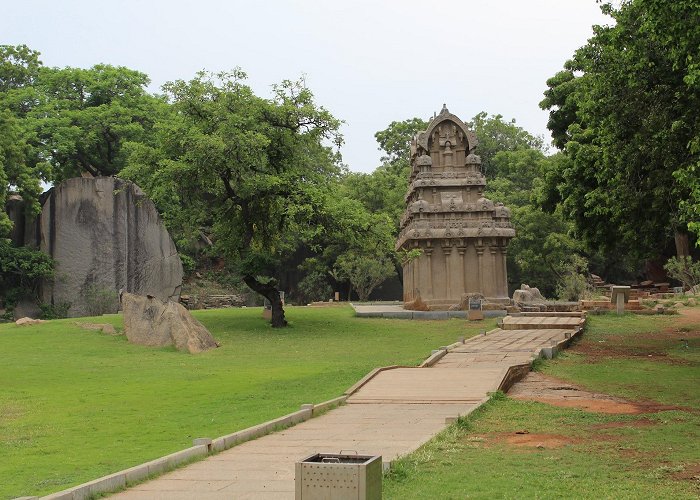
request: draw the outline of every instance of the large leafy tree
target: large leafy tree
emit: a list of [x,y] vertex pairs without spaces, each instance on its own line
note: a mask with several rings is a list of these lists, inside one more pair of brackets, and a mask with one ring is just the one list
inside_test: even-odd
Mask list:
[[[27,209],[31,214],[39,211],[38,197],[41,192],[41,180],[48,176],[45,165],[35,161],[28,161],[31,156],[31,143],[34,138],[31,130],[27,126],[25,118],[35,105],[37,99],[34,87],[41,69],[40,54],[23,45],[17,46],[0,45],[0,207],[4,207],[10,190],[17,192],[24,198]],[[3,208],[0,212],[0,238],[7,236],[13,226]]]
[[149,80],[145,74],[126,68],[100,64],[89,69],[71,68],[41,68],[36,85],[39,101],[28,116],[29,124],[36,135],[35,146],[40,157],[50,164],[53,172],[52,180],[59,181],[80,175],[84,172],[97,176],[115,175],[124,167],[126,158],[123,147],[126,142],[149,141],[154,121],[162,114],[167,112],[167,106],[163,100],[148,94],[146,90]]
[[272,306],[272,327],[282,327],[286,322],[277,286],[281,260],[304,244],[312,245],[323,236],[327,225],[341,207],[333,201],[330,187],[340,176],[339,158],[329,145],[341,141],[338,131],[339,122],[326,110],[315,103],[311,91],[301,82],[286,81],[274,87],[273,99],[258,98],[243,82],[245,74],[239,71],[214,75],[202,72],[190,81],[174,81],[163,86],[175,113],[158,124],[155,145],[141,143],[131,146],[129,165],[120,175],[135,180],[144,187],[159,205],[178,204],[177,213],[169,217],[170,224],[186,223],[193,227],[210,227],[218,250],[237,266],[245,282],[249,287],[269,300]]
[[546,204],[551,210],[558,204],[575,223],[578,231],[590,245],[611,252],[625,252],[642,257],[653,257],[663,253],[675,243],[677,254],[688,253],[688,230],[700,230],[696,220],[700,190],[698,163],[700,158],[700,82],[700,7],[696,0],[669,2],[658,0],[623,0],[617,9],[607,3],[601,8],[616,21],[611,26],[594,26],[594,36],[565,64],[565,68],[547,82],[548,89],[540,106],[551,111],[549,125],[556,146],[565,150],[566,161],[558,163],[560,168],[547,174]]

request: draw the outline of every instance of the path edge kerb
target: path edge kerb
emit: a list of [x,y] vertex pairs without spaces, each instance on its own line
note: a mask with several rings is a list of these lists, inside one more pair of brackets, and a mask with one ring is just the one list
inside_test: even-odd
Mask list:
[[374,369],[338,397],[316,404],[304,404],[300,410],[254,426],[211,440],[210,444],[197,445],[118,472],[113,473],[82,484],[41,497],[46,500],[83,500],[102,494],[111,493],[153,476],[159,475],[198,459],[204,458],[209,455],[219,453],[240,444],[305,421],[344,403],[348,397],[359,389],[382,371],[406,367],[399,364]]
[[83,500],[102,494],[113,492],[153,476],[162,474],[185,464],[212,454],[218,453],[242,443],[302,422],[343,403],[347,398],[346,394],[318,404],[310,404],[302,405],[302,409],[283,416],[215,439],[209,444],[197,445],[109,475],[42,497],[47,500]]

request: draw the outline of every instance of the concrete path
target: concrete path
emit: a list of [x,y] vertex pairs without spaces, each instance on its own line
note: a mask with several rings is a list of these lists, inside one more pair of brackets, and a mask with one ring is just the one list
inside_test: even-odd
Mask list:
[[[576,333],[575,329],[560,328],[557,317],[539,322],[544,328],[530,329],[530,318],[523,322],[526,329],[496,330],[484,336],[477,336],[450,350],[431,368],[398,368],[382,371],[368,381],[349,397],[346,405],[290,428],[243,444],[115,495],[116,499],[294,499],[294,463],[304,457],[318,452],[337,453],[341,450],[353,450],[360,454],[379,455],[387,462],[416,449],[446,427],[446,419],[469,413],[485,401],[489,393],[499,389],[508,376],[510,368],[528,363],[540,355],[541,350],[566,341]],[[509,326],[518,325],[517,321],[509,321]]]

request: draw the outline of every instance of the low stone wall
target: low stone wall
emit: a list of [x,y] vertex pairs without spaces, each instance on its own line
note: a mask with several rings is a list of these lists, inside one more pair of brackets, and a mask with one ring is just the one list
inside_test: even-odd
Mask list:
[[189,310],[204,309],[226,308],[235,307],[240,307],[246,305],[246,298],[242,295],[235,294],[227,295],[214,295],[194,294],[190,295],[183,294],[180,298],[180,303]]

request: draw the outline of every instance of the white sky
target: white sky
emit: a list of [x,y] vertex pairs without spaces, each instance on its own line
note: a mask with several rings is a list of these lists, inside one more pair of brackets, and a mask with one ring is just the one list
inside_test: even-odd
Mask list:
[[268,96],[270,84],[304,75],[318,102],[345,122],[343,158],[353,171],[371,171],[379,165],[380,153],[373,135],[393,121],[419,116],[426,120],[446,102],[450,110],[466,121],[480,111],[516,119],[518,124],[532,133],[550,138],[546,129],[547,113],[538,108],[546,82],[592,34],[591,25],[608,23],[594,0],[445,0],[441,1],[387,0],[270,0],[266,1],[182,0],[0,0],[0,44],[26,44],[41,53],[45,65],[87,67],[100,62],[126,66],[149,74],[154,92],[167,80],[191,78],[200,68],[218,72],[240,66],[249,76],[248,82],[259,95]]

